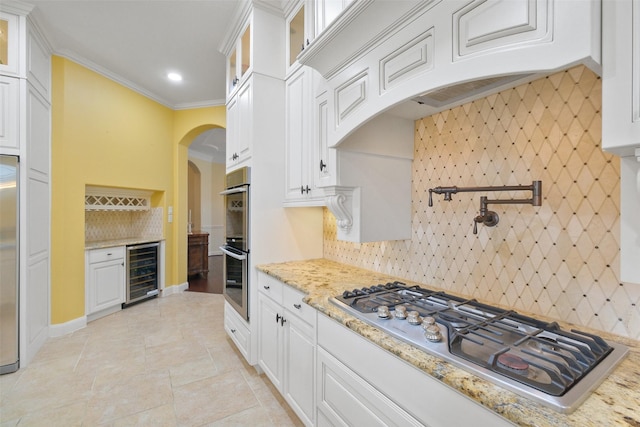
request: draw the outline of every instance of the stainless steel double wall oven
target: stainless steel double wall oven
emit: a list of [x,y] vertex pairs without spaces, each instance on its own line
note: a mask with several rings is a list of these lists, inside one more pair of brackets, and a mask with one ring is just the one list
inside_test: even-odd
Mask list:
[[226,177],[226,189],[220,194],[224,196],[224,203],[226,215],[226,224],[225,245],[220,247],[224,255],[224,286],[223,291],[225,298],[229,303],[244,319],[248,321],[248,270],[249,252],[249,204],[250,170],[247,166],[229,173]]

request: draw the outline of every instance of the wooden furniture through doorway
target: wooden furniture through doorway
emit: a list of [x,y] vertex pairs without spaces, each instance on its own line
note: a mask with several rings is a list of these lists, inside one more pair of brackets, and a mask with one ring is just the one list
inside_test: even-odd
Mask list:
[[206,278],[208,274],[208,243],[209,233],[199,232],[194,232],[188,235],[188,276],[199,274]]

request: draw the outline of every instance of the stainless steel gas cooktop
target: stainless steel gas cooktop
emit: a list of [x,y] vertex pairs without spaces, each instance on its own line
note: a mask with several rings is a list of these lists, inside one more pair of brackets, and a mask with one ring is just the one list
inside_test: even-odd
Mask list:
[[399,281],[345,292],[331,300],[334,304],[360,319],[399,339],[525,397],[530,398],[563,413],[569,413],[576,409],[626,355],[628,349],[622,345],[609,343],[597,336],[574,330],[564,331],[555,323],[547,323],[506,310],[416,286],[409,287]]

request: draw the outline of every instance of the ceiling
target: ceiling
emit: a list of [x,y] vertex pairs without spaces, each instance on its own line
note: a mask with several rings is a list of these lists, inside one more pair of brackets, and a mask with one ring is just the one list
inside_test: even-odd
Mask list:
[[[225,58],[219,49],[241,1],[235,0],[23,0],[35,6],[31,15],[46,37],[55,54],[68,58],[104,75],[172,109],[182,109],[225,104]],[[190,148],[206,155],[224,158],[225,139],[219,130],[208,135],[200,135]],[[179,83],[167,79],[168,72],[179,72],[184,78]]]

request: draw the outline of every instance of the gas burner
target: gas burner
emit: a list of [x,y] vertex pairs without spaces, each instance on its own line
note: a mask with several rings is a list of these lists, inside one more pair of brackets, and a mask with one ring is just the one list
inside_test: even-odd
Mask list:
[[352,290],[329,300],[354,316],[432,355],[443,359],[501,386],[565,413],[573,411],[625,356],[629,349],[621,345],[613,345],[596,336],[576,331],[564,331],[556,323],[548,323],[510,311],[444,293],[395,281]]
[[525,360],[518,356],[514,354],[508,353],[504,353],[498,356],[497,361],[497,365],[503,368],[512,370],[518,373],[522,373],[528,371],[529,365]]

